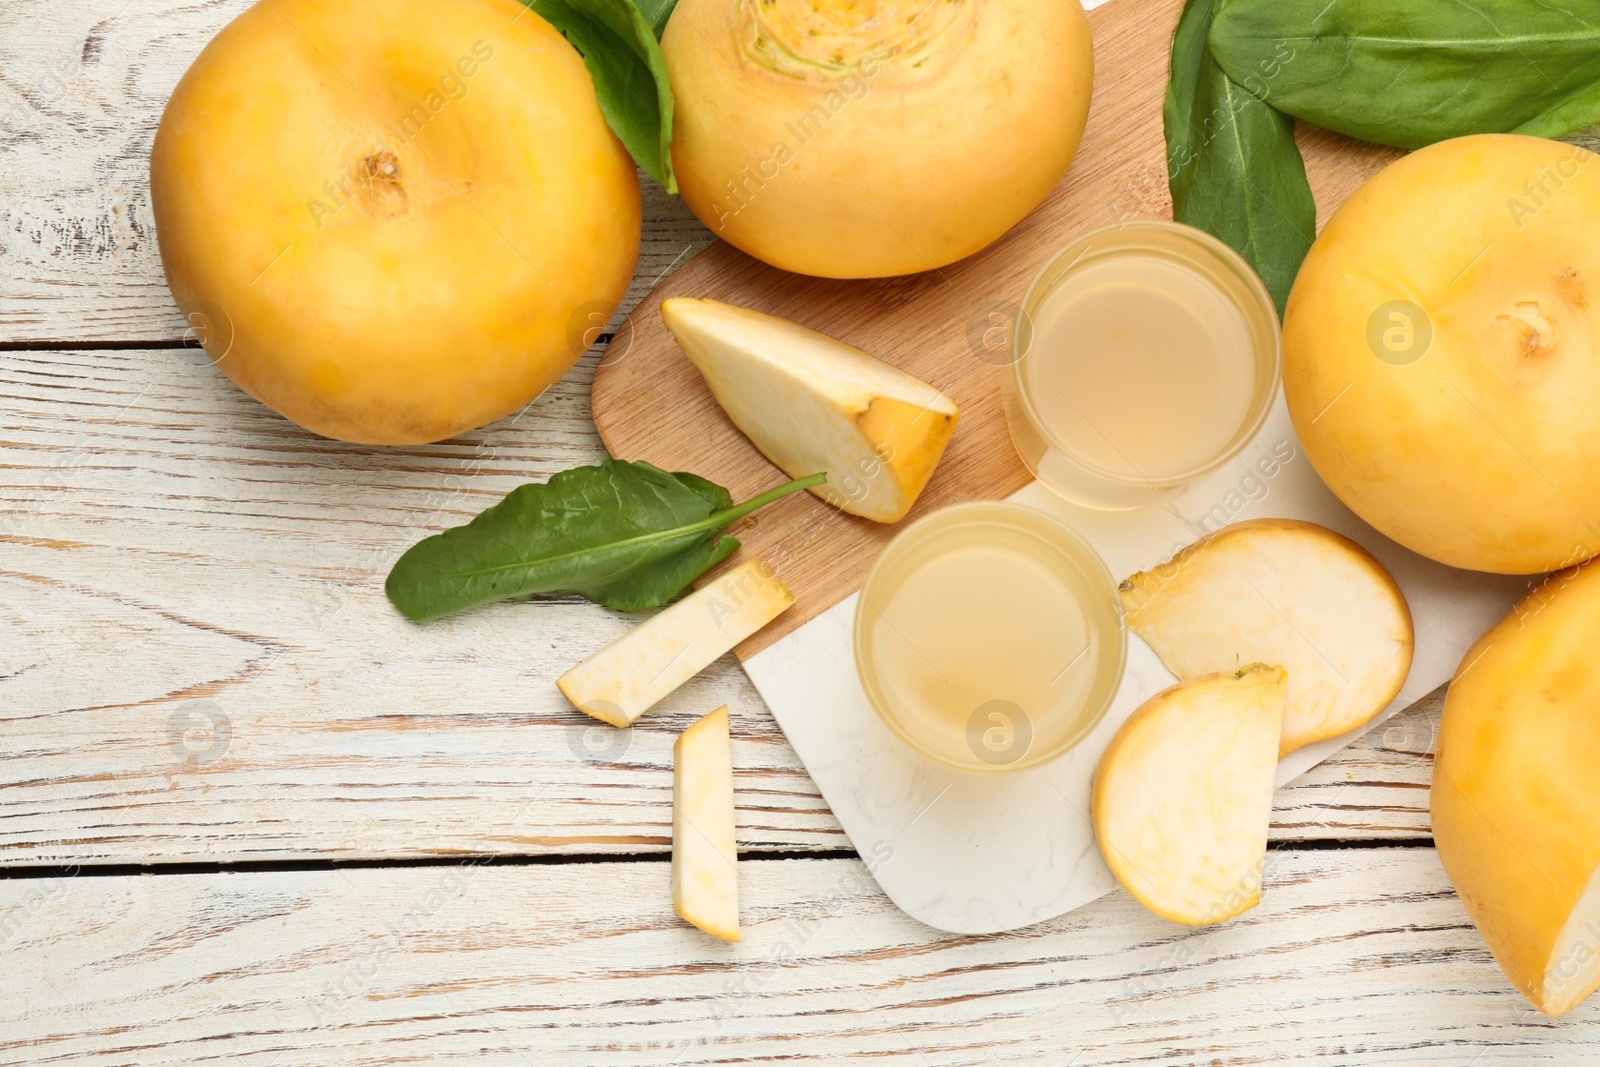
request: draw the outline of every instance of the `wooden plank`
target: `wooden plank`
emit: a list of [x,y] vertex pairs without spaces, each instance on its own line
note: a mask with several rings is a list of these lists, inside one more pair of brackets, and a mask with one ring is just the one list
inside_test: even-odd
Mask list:
[[[151,143],[170,92],[196,55],[225,24],[251,5],[252,0],[229,0],[197,5],[174,0],[148,0],[133,8],[124,0],[63,0],[59,3],[11,1],[0,5],[0,343],[158,342],[182,339],[188,328],[171,299],[162,274],[149,195],[148,164]],[[643,240],[637,277],[623,308],[630,308],[662,276],[713,240],[682,203],[645,179]]]
[[[502,606],[421,628],[404,621],[383,598],[382,580],[397,554],[425,533],[461,522],[519,483],[604,457],[587,417],[587,370],[562,383],[515,420],[447,444],[385,452],[312,439],[235,390],[196,349],[0,354],[0,745],[0,856],[13,864],[55,854],[102,860],[322,854],[361,856],[544,851],[611,852],[668,846],[672,736],[705,710],[725,702],[735,708],[747,840],[758,847],[842,847],[840,832],[742,673],[730,662],[689,684],[631,732],[613,733],[572,710],[553,685],[558,674],[623,632],[636,620],[577,601]],[[207,714],[226,724],[227,743],[207,741]]]
[[1600,1005],[1588,1003],[1557,1023],[1532,1012],[1499,973],[1431,852],[1370,850],[1273,853],[1262,905],[1225,927],[1196,931],[1157,919],[1119,892],[1071,916],[1003,936],[951,937],[913,923],[885,901],[856,860],[747,862],[741,865],[744,942],[717,943],[672,916],[665,862],[8,881],[0,884],[0,932],[10,973],[26,976],[0,1004],[0,1059],[12,1064],[140,1065],[417,1063],[647,1065],[772,1062],[1092,1065],[1315,1064],[1465,1067],[1593,1062],[1600,1054]]

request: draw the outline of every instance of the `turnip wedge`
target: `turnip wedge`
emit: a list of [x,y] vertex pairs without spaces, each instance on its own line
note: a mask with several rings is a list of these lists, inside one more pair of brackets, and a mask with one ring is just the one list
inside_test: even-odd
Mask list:
[[929,480],[954,431],[958,416],[957,404],[938,389],[854,347],[786,319],[709,300],[674,298],[662,303],[662,317],[681,348],[701,372],[712,394],[732,421],[771,462],[794,477],[814,470],[828,473],[828,482],[814,493],[847,513],[890,524],[905,516]]
[[1134,712],[1110,742],[1097,769],[1092,792],[1092,824],[1104,860],[1123,887],[1150,910],[1175,922],[1198,926],[1224,922],[1259,903],[1286,690],[1284,670],[1253,663],[1238,671],[1196,678],[1159,693]]

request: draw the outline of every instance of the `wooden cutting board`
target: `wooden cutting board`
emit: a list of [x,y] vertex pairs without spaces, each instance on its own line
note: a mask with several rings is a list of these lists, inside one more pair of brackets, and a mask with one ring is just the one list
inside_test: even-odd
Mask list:
[[[889,279],[843,281],[804,277],[772,268],[723,243],[712,246],[663,282],[634,311],[610,343],[593,385],[593,417],[612,456],[700,474],[728,487],[737,501],[787,480],[729,421],[663,325],[658,306],[672,296],[710,298],[790,318],[848,342],[945,390],[961,407],[958,428],[937,471],[906,521],[953,502],[1008,497],[1031,479],[1011,446],[1000,403],[1000,361],[991,346],[1038,268],[1066,241],[1081,232],[1131,218],[1171,218],[1162,124],[1170,42],[1182,0],[1113,0],[1091,12],[1097,75],[1085,138],[1070,172],[1043,203],[994,245],[967,259],[935,271]],[[734,561],[756,554],[773,564],[798,596],[797,605],[735,651],[744,661],[859,589],[880,549],[900,528],[846,515],[802,492],[768,507],[732,530],[743,546]],[[1366,178],[1401,153],[1303,126],[1299,137],[1322,222]]]

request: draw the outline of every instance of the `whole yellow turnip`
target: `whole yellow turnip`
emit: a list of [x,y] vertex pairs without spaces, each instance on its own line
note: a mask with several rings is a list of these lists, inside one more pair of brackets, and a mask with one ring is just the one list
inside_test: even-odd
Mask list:
[[1077,0],[680,0],[662,40],[676,102],[673,158],[683,198],[709,228],[748,253],[788,271],[838,278],[894,276],[933,269],[972,254],[998,238],[1042,200],[1066,172],[1083,133],[1093,79],[1090,30]]
[[317,434],[363,443],[419,443],[447,438],[519,410],[569,369],[617,304],[633,272],[641,230],[636,167],[601,115],[589,74],[577,53],[549,24],[514,0],[268,0],[246,10],[207,46],[174,91],[155,139],[150,172],[162,261],[173,293],[219,367],[248,393]]
[[1284,387],[1294,425],[1317,472],[1351,509],[1383,533],[1425,556],[1456,567],[1503,573],[1538,573],[1580,562],[1600,552],[1600,254],[1600,156],[1570,145],[1526,136],[1479,135],[1438,143],[1396,161],[1365,184],[1333,215],[1306,259],[1288,301],[1284,323]]

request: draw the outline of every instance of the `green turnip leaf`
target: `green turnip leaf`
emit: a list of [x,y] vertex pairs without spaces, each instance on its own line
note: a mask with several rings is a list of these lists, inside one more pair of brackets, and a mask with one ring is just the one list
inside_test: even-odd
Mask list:
[[669,18],[677,4],[678,0],[634,0],[658,39],[662,36]]
[[1410,149],[1473,133],[1510,132],[1554,138],[1600,121],[1600,5],[1593,0],[1435,0],[1408,3],[1389,0],[1225,0],[1207,34],[1211,53],[1227,76],[1289,115],[1364,140]]
[[783,496],[823,483],[823,473],[795,480],[735,506],[725,489],[690,473],[669,473],[646,463],[609,460],[597,466],[577,468],[554,475],[548,482],[523,485],[468,523],[418,542],[397,561],[386,582],[387,597],[406,617],[422,622],[493,601],[557,593],[578,594],[617,610],[640,610],[660,606],[684,590],[695,578],[737,550],[739,542],[721,532],[755,510]]
[[1236,250],[1262,278],[1281,315],[1296,274],[1315,237],[1315,206],[1301,155],[1295,143],[1293,120],[1230,79],[1212,58],[1206,39],[1217,5],[1215,0],[1188,0],[1173,39],[1170,80],[1164,110],[1169,182],[1176,220],[1210,232]]

